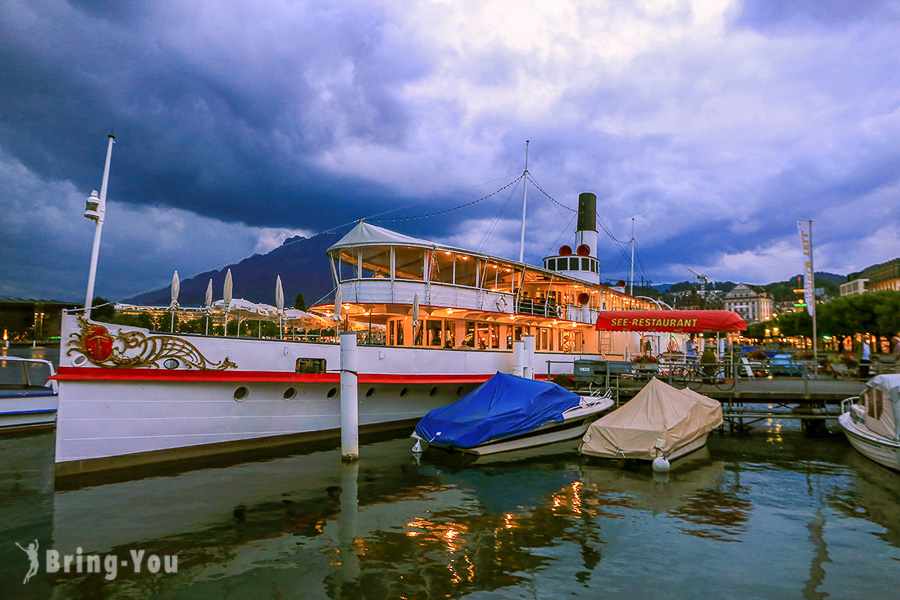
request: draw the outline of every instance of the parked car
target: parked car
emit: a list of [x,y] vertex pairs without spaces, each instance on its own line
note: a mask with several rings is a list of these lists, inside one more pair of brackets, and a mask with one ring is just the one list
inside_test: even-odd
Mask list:
[[769,360],[768,369],[769,373],[773,375],[802,375],[806,370],[806,366],[801,362],[794,361],[791,355],[787,353],[780,353],[775,355]]

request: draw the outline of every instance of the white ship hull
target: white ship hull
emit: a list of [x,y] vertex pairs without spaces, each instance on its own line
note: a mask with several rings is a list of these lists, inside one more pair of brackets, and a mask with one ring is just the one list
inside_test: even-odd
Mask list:
[[[312,441],[340,438],[341,417],[339,367],[339,345],[333,344],[155,334],[149,337],[186,341],[211,365],[228,359],[240,369],[185,369],[184,359],[174,368],[99,368],[88,363],[81,352],[62,353],[59,372],[60,388],[56,446],[57,475],[61,476]],[[496,351],[362,346],[357,349],[359,422],[361,432],[409,427],[431,410],[456,400],[498,372],[510,372],[513,367],[513,352]],[[572,372],[572,361],[584,355],[535,354],[535,364],[545,366],[551,358],[554,372]],[[297,359],[325,360],[326,373],[296,373]],[[65,317],[63,340],[79,336],[79,322],[74,317]],[[103,325],[112,334],[119,335],[119,326]],[[134,331],[147,336],[134,328],[122,327],[122,332]]]

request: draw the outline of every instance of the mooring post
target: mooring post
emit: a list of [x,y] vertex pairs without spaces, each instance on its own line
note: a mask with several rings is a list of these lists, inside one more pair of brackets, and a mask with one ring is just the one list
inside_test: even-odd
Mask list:
[[340,383],[341,387],[340,398],[341,420],[341,447],[342,461],[349,462],[357,460],[359,455],[357,362],[357,340],[355,332],[342,332],[340,336]]
[[534,367],[535,339],[533,335],[525,335],[521,337],[524,344],[523,377],[527,379],[534,379]]
[[519,377],[523,377],[525,365],[525,342],[522,340],[517,340],[513,342],[514,359],[513,370],[513,375]]

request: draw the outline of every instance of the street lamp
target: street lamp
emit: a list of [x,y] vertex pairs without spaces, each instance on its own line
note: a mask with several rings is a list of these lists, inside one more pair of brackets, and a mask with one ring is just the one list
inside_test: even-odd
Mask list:
[[114,135],[108,135],[108,147],[100,193],[93,191],[87,201],[84,216],[96,222],[85,305],[85,318],[91,318],[91,305],[93,297],[100,242],[105,214],[105,209],[112,148],[115,139]]

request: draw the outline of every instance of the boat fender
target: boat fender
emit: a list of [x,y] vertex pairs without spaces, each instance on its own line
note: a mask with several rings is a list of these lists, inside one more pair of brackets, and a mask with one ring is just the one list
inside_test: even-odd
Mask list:
[[417,454],[422,452],[423,450],[420,441],[417,441],[413,447],[412,452]]
[[663,456],[659,456],[654,459],[652,463],[652,467],[654,472],[668,472],[670,469],[670,464],[667,458]]
[[500,296],[497,300],[496,302],[496,306],[501,312],[505,312],[507,307],[507,301],[505,297],[504,296]]

